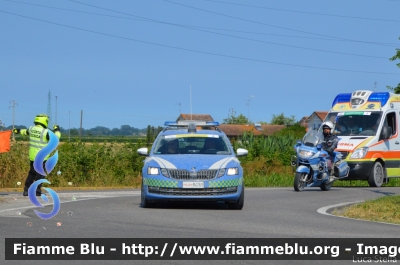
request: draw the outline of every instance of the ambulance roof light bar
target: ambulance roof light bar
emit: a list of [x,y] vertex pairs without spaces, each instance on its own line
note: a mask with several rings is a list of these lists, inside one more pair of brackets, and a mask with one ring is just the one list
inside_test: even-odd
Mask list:
[[388,92],[374,92],[369,96],[368,101],[375,101],[380,102],[382,107],[385,105],[390,97],[390,93]]
[[368,100],[369,96],[374,92],[367,90],[359,90],[352,93],[351,102],[352,109],[353,108],[358,108],[365,104]]
[[[382,107],[386,104],[390,97],[390,93],[388,92],[377,92],[367,91],[363,90],[365,91],[356,91],[352,93],[344,93],[337,95],[332,104],[332,109],[336,104],[341,103],[351,102],[353,107],[356,105],[361,105],[367,101],[371,101],[380,102]],[[368,100],[361,101],[361,97],[366,97],[370,93]],[[356,104],[353,103],[358,103]]]
[[343,103],[350,102],[351,96],[353,94],[349,93],[345,93],[337,95],[332,104],[332,108],[337,104],[339,103]]

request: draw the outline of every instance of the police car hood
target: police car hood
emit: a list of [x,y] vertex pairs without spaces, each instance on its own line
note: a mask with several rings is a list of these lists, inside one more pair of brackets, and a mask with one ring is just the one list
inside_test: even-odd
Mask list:
[[200,155],[161,155],[153,156],[149,157],[147,162],[149,166],[172,169],[182,169],[193,170],[194,167],[196,171],[204,169],[215,169],[233,167],[238,167],[240,163],[238,159],[234,156],[220,155]]

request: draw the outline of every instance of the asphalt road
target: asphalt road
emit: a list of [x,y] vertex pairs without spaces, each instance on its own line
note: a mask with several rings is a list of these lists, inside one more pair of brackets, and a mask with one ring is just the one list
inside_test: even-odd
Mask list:
[[[5,238],[70,238],[211,238],[272,238],[375,238],[400,237],[400,226],[389,224],[355,220],[333,216],[328,213],[336,206],[400,193],[400,188],[333,188],[325,193],[318,188],[306,190],[302,192],[294,192],[292,188],[245,188],[245,205],[242,211],[229,210],[224,203],[193,202],[167,203],[158,204],[156,208],[144,209],[140,207],[140,190],[92,192],[58,192],[61,202],[60,214],[49,220],[41,220],[33,211],[34,207],[27,197],[23,197],[19,194],[2,194],[0,204],[0,232],[3,238],[0,242],[0,264],[72,264],[230,264],[350,264],[354,261],[188,261],[37,261],[5,261]],[[50,211],[53,205],[49,205],[44,209],[37,209],[43,212]]]

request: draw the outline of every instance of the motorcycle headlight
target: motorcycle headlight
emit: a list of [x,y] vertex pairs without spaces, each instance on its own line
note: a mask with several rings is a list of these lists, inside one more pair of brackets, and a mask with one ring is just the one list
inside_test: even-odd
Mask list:
[[351,155],[350,159],[360,159],[364,157],[367,153],[369,148],[367,147],[362,147],[364,148],[359,148],[355,150],[355,152]]
[[316,153],[311,151],[305,150],[300,150],[299,152],[299,156],[301,156],[303,158],[309,158],[315,154]]

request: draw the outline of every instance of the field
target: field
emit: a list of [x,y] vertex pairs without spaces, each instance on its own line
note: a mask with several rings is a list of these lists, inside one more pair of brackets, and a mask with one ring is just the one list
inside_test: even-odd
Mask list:
[[[141,179],[141,173],[144,157],[138,155],[136,150],[141,147],[151,147],[151,143],[146,143],[146,138],[134,137],[91,137],[75,138],[70,139],[63,137],[58,149],[59,159],[56,166],[47,178],[52,183],[52,187],[140,187]],[[240,158],[244,171],[245,187],[293,187],[293,176],[290,160],[291,156],[295,154],[293,148],[294,143],[305,133],[301,131],[274,135],[267,138],[257,138],[250,134],[246,134],[237,141],[231,141],[234,148],[246,148],[249,152],[248,156]],[[11,152],[0,154],[0,188],[20,188],[18,182],[24,183],[29,170],[28,147],[27,139],[17,137],[15,142],[12,142]],[[336,181],[333,186],[368,186],[367,181]],[[392,179],[386,186],[400,186],[400,179]]]

